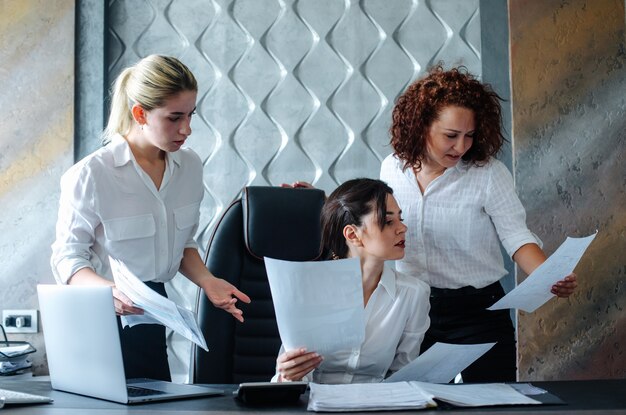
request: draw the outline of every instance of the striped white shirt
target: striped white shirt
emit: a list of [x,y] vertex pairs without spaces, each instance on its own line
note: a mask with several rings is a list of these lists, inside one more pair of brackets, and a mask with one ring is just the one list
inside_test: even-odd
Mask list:
[[510,257],[522,246],[528,243],[541,243],[535,235],[529,231],[526,225],[526,213],[515,191],[512,176],[506,167],[498,160],[492,159],[481,168],[461,162],[431,182],[422,195],[412,168],[402,171],[403,163],[391,154],[382,162],[380,178],[392,187],[407,226],[405,258],[396,262],[397,269],[403,273],[421,278],[431,286],[438,288],[459,288],[465,286],[481,288],[497,281],[506,274],[500,247],[500,242]]

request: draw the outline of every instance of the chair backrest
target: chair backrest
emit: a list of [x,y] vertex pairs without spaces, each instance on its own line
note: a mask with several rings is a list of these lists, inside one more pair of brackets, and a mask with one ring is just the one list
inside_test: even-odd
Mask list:
[[209,353],[195,346],[192,365],[192,379],[194,383],[227,384],[270,380],[275,371],[275,362],[281,343],[276,322],[270,289],[263,260],[265,256],[279,259],[295,261],[311,261],[320,259],[320,242],[321,236],[320,215],[324,200],[324,192],[317,189],[297,189],[274,187],[246,187],[242,199],[236,201],[226,210],[215,228],[207,249],[206,264],[213,274],[228,281],[250,296],[252,300],[251,304],[237,303],[244,313],[245,323],[240,323],[228,314],[212,306],[204,294],[200,293],[198,307],[198,321],[206,340]]

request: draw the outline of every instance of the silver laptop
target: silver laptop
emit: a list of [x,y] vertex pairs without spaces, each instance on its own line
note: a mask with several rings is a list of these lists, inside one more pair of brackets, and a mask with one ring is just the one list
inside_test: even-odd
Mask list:
[[63,391],[128,404],[159,400],[166,400],[224,394],[221,390],[195,385],[182,385],[169,382],[146,379],[138,379],[126,380],[125,375],[120,341],[111,288],[102,286],[37,285],[45,344],[52,388]]

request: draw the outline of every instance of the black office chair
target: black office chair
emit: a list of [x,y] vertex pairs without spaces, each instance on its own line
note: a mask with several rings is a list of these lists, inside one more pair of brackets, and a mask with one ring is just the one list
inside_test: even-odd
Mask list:
[[227,313],[214,307],[202,292],[198,304],[198,321],[206,340],[209,353],[195,346],[192,365],[192,379],[194,383],[228,384],[259,381],[269,381],[275,372],[275,360],[281,344],[263,258],[268,257],[293,261],[311,261],[320,259],[320,214],[324,199],[324,192],[317,189],[297,189],[274,187],[247,187],[241,200],[235,201],[225,212],[216,226],[208,246],[205,264],[217,276],[225,279],[250,296],[252,304],[237,303],[244,313],[245,323],[240,323]]

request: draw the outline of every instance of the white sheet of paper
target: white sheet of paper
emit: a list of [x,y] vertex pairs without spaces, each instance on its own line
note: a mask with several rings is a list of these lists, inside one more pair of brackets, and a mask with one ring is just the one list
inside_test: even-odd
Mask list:
[[316,351],[322,355],[345,349],[359,348],[365,336],[365,322],[360,264],[358,258],[328,261],[306,262],[293,262],[274,259],[265,257],[265,264],[273,300],[277,322],[281,339],[286,350],[304,347],[309,351]]
[[144,309],[144,315],[122,316],[122,326],[133,326],[137,324],[162,324],[208,351],[205,339],[196,321],[195,316],[191,311],[179,306],[167,298],[162,296],[151,289],[136,276],[119,260],[109,257],[112,272],[116,286],[120,290],[138,307]]
[[501,383],[471,384],[438,384],[418,382],[413,382],[418,384],[423,390],[435,396],[435,398],[460,406],[470,407],[502,405],[539,405],[541,402],[528,397],[517,391],[509,385]]
[[572,272],[586,250],[597,234],[597,232],[589,236],[581,238],[574,238],[568,237],[562,245],[542,264],[533,271],[524,281],[489,308],[487,310],[494,310],[514,308],[520,309],[528,312],[532,312],[545,303],[554,296],[550,291],[552,285]]
[[9,357],[13,357],[21,355],[30,350],[33,347],[29,344],[23,344],[25,345],[14,346],[0,347],[0,352]]
[[466,345],[442,343],[438,342],[414,360],[383,381],[386,382],[417,381],[435,383],[447,383],[454,379],[456,375],[466,368],[493,347],[497,343],[471,344]]

